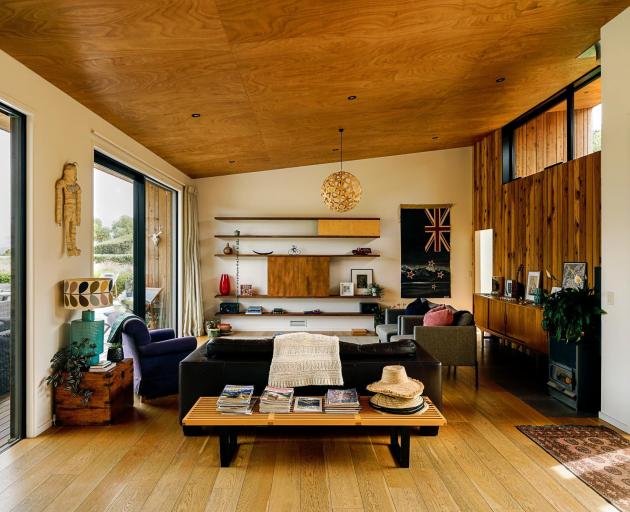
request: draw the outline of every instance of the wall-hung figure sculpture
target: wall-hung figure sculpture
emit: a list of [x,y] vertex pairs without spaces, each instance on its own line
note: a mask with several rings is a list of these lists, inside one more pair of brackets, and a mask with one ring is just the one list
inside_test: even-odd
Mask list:
[[62,177],[56,182],[55,189],[56,196],[55,201],[55,222],[59,225],[63,227],[64,239],[64,246],[68,256],[79,256],[81,252],[76,243],[76,236],[77,228],[81,222],[81,189],[77,181],[77,163],[67,163],[64,164]]

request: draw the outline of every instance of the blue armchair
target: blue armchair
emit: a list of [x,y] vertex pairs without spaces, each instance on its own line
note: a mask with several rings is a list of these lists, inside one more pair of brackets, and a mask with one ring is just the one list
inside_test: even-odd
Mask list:
[[137,394],[145,398],[155,398],[178,393],[179,371],[179,363],[193,351],[197,348],[196,337],[175,338],[175,333],[173,329],[159,329],[150,331],[142,320],[135,318],[131,318],[125,322],[122,332],[123,349],[126,357],[132,357],[134,366],[134,389]]

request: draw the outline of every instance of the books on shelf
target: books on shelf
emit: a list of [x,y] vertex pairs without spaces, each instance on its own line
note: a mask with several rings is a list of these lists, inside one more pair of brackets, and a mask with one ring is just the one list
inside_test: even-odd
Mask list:
[[358,394],[355,388],[349,389],[329,389],[325,397],[324,406],[325,413],[334,413],[347,414],[360,412],[361,408]]
[[110,361],[102,361],[95,365],[91,365],[89,368],[89,372],[96,373],[104,373],[112,370],[116,365],[117,364]]
[[259,409],[261,413],[287,413],[291,412],[291,408],[294,392],[294,388],[286,388],[267,386],[261,396]]
[[294,405],[293,412],[320,413],[322,412],[322,397],[296,397],[294,401]]
[[224,413],[237,414],[251,414],[255,403],[253,399],[254,387],[253,385],[232,385],[228,384],[224,388],[217,402],[217,411]]

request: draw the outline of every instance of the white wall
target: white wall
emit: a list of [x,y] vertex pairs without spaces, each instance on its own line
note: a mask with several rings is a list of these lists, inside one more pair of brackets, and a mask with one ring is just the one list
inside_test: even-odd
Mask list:
[[[322,216],[381,217],[381,237],[372,241],[358,240],[333,240],[241,241],[241,253],[251,253],[251,249],[274,250],[276,254],[285,254],[292,243],[296,243],[307,254],[345,253],[358,246],[368,246],[382,257],[367,260],[347,259],[334,260],[331,266],[331,291],[338,290],[338,282],[350,280],[350,268],[374,268],[374,280],[386,288],[382,304],[400,303],[400,247],[399,208],[401,204],[437,204],[452,203],[452,299],[444,300],[461,308],[471,308],[473,283],[472,270],[472,151],[470,147],[448,150],[353,161],[344,164],[344,169],[354,173],[362,184],[363,196],[359,206],[345,214],[336,214],[325,207],[320,196],[320,186],[325,177],[339,168],[335,163],[194,180],[199,189],[199,203],[202,273],[206,318],[213,318],[220,301],[215,299],[220,273],[235,275],[235,260],[213,257],[221,251],[226,242],[213,238],[216,233],[232,233],[237,226],[243,233],[315,233],[314,223],[230,223],[213,221],[215,216]],[[358,302],[329,299],[319,301],[297,300],[250,300],[243,303],[262,305],[266,308],[282,307],[289,311],[301,311],[318,307],[326,311],[343,311],[358,310]],[[266,259],[241,259],[241,284],[253,284],[259,293],[266,292]],[[307,330],[348,330],[353,327],[372,328],[372,320],[357,318],[308,318]],[[287,318],[263,318],[249,317],[231,322],[234,327],[247,330],[270,330],[289,329]]]
[[[0,52],[0,100],[28,115],[27,165],[28,181],[27,213],[28,217],[27,308],[27,436],[35,436],[51,425],[51,393],[42,381],[48,375],[50,358],[66,341],[66,323],[77,315],[63,309],[59,284],[64,278],[90,276],[92,272],[92,176],[93,151],[96,147],[154,178],[178,189],[181,183],[188,183],[188,178],[173,167],[3,52]],[[66,161],[77,161],[79,169],[79,182],[83,190],[82,221],[78,234],[78,245],[83,251],[80,257],[68,257],[62,254],[62,230],[54,223],[54,186]],[[100,134],[113,143],[111,144],[92,132]]]
[[630,309],[630,228],[628,224],[630,213],[630,129],[630,8],[626,10],[603,27],[602,32],[602,200],[602,285],[604,308],[608,314],[602,317],[602,400],[600,417],[630,433],[630,325],[627,320]]

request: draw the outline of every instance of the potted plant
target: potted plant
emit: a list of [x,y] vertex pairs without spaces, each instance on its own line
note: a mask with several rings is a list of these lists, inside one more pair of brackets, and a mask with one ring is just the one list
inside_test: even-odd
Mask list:
[[546,294],[543,303],[543,316],[542,327],[548,334],[549,360],[549,379],[548,384],[551,395],[577,410],[595,410],[599,409],[600,369],[600,316],[605,313],[600,304],[600,298],[594,289],[584,288],[565,288],[552,294]]
[[124,354],[122,344],[121,342],[113,342],[109,344],[107,355],[107,360],[116,363],[122,361],[124,358]]
[[93,356],[97,345],[91,344],[87,338],[80,342],[71,343],[69,347],[63,348],[56,353],[51,360],[51,375],[47,377],[46,381],[48,385],[55,387],[62,385],[65,390],[71,392],[72,396],[80,398],[83,404],[87,405],[94,391],[80,387],[84,372],[88,371],[90,365],[89,361]]
[[379,297],[381,296],[383,291],[383,287],[376,283],[372,283],[369,290],[370,294],[375,297]]

